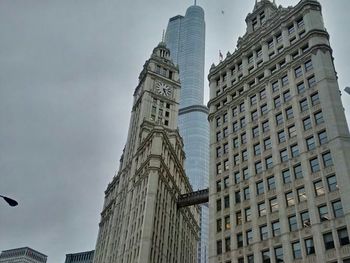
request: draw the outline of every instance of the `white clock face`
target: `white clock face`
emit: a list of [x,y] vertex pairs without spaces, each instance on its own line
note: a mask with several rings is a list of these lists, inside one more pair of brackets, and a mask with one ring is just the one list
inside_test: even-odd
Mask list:
[[156,82],[156,89],[159,94],[169,97],[170,95],[171,97],[172,91],[171,87],[170,87],[165,84],[161,82]]

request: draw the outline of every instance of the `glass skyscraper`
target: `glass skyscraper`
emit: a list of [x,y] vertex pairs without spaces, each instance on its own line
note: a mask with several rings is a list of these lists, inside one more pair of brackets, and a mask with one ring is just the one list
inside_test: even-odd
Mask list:
[[[165,38],[166,43],[171,52],[172,61],[179,66],[181,85],[181,92],[179,118],[179,127],[180,133],[184,141],[185,155],[186,153],[185,170],[194,190],[202,189],[208,187],[209,138],[208,111],[207,107],[203,105],[204,89],[204,73],[205,51],[205,31],[204,10],[195,4],[187,9],[185,16],[178,15],[170,19],[168,25]],[[204,263],[208,261],[208,207],[202,204],[201,209],[201,229],[200,240],[198,248],[198,262]]]

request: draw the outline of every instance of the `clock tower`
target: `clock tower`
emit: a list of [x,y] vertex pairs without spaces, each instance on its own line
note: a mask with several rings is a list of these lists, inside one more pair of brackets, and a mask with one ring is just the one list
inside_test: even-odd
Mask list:
[[179,108],[180,90],[179,71],[170,58],[170,51],[162,41],[153,51],[151,56],[144,65],[139,77],[139,83],[135,89],[127,142],[121,158],[119,170],[105,192],[105,200],[102,212],[94,259],[94,263],[151,263],[155,262],[184,263],[196,263],[197,245],[199,229],[199,210],[197,206],[178,209],[176,201],[181,194],[193,191],[183,168],[185,156],[182,139],[179,134],[177,121]]

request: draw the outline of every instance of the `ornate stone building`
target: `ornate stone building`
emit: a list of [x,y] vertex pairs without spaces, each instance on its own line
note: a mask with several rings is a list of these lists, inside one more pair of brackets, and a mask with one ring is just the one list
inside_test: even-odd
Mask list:
[[210,89],[209,115],[211,135],[210,140],[210,195],[209,199],[210,221],[210,262],[234,263],[301,262],[350,262],[350,249],[348,233],[350,225],[350,136],[340,96],[328,33],[325,28],[319,2],[314,0],[302,0],[294,7],[283,8],[267,0],[261,0],[255,4],[254,11],[246,17],[247,33],[238,40],[237,48],[233,54],[228,53],[225,59],[217,66],[213,65],[209,73]]
[[166,47],[165,43],[161,42],[153,51],[151,58],[147,60],[139,77],[139,83],[134,92],[134,99],[127,141],[121,160],[119,170],[105,192],[105,201],[101,217],[100,226],[94,259],[94,263],[148,263],[166,262],[173,263],[195,263],[199,226],[199,210],[197,206],[178,209],[176,201],[179,195],[193,191],[183,168],[184,158],[183,143],[178,131],[177,126],[180,92],[180,86],[178,69],[170,59],[170,52]]

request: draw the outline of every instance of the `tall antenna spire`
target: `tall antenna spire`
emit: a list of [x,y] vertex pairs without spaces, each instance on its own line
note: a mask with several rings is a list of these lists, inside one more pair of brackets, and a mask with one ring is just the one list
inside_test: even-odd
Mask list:
[[165,30],[163,28],[162,38],[162,42],[164,42],[165,34]]
[[197,0],[194,0],[194,4],[196,7],[197,3]]

